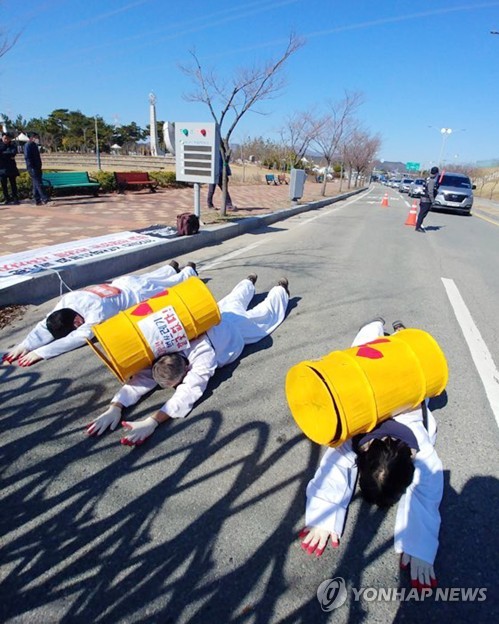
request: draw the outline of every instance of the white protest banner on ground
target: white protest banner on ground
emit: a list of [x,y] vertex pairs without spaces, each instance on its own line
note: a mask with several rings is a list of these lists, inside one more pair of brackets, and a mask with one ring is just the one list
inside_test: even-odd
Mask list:
[[185,330],[172,306],[168,306],[160,310],[137,322],[137,324],[142,334],[152,351],[156,359],[168,353],[173,353],[189,347],[190,344],[186,334]]
[[130,249],[157,244],[159,239],[144,234],[126,231],[124,232],[47,247],[0,257],[0,289],[28,280],[35,274],[51,269],[56,271],[69,264],[77,264],[92,258],[101,258],[126,249]]

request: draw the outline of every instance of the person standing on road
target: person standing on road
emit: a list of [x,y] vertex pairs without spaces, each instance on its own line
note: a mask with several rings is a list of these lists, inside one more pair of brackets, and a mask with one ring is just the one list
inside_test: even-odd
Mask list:
[[65,294],[60,300],[53,311],[31,331],[23,341],[4,355],[3,362],[12,363],[17,360],[20,366],[29,366],[40,360],[52,358],[84,345],[92,336],[92,326],[110,318],[119,312],[139,303],[197,274],[195,264],[191,262],[181,270],[177,261],[173,260],[168,264],[153,272],[140,275],[122,276],[109,283],[92,286]]
[[431,168],[429,177],[427,178],[424,189],[424,193],[420,200],[419,211],[416,224],[415,231],[422,233],[426,231],[422,224],[425,218],[430,210],[437,192],[437,179],[439,172],[439,168],[435,166]]
[[[223,190],[223,162],[222,155],[223,154],[219,153],[219,171],[217,184],[212,184],[209,185],[207,200],[207,205],[209,209],[215,209],[213,202],[213,198],[215,191],[217,185],[218,185],[221,190]],[[226,206],[226,210],[236,210],[236,208],[233,204],[228,188],[229,182],[229,178],[231,175],[231,170],[228,162],[226,163],[227,177],[227,183]]]
[[[418,409],[397,415],[379,424],[369,433],[358,435],[335,448],[328,448],[315,475],[307,486],[306,526],[300,534],[303,549],[309,554],[321,556],[330,538],[333,547],[337,548],[344,528],[348,507],[356,486],[357,476],[363,498],[369,503],[386,509],[398,502],[394,533],[395,551],[401,555],[400,565],[403,570],[410,567],[411,585],[418,590],[436,587],[437,582],[433,566],[437,552],[440,523],[439,507],[443,492],[443,467],[434,447],[436,439],[436,421],[424,402]],[[384,319],[378,318],[362,327],[351,346],[360,346],[384,336]],[[397,320],[393,325],[395,332],[406,327]]]
[[33,198],[36,204],[39,205],[49,203],[50,199],[46,194],[43,188],[42,177],[42,162],[39,147],[39,135],[35,132],[29,132],[27,136],[29,139],[24,148],[24,154],[27,170],[32,180],[33,192]]
[[158,385],[163,388],[176,388],[173,395],[155,414],[135,422],[122,421],[125,431],[120,443],[129,446],[140,445],[153,434],[157,426],[173,418],[185,418],[203,394],[210,378],[214,375],[216,368],[225,366],[237,360],[246,345],[256,343],[272,333],[284,320],[289,300],[289,284],[287,278],[281,278],[261,303],[248,311],[248,307],[254,295],[257,275],[253,273],[238,283],[232,291],[218,303],[221,314],[221,322],[190,343],[189,347],[178,353],[167,354],[134,376],[114,396],[108,409],[87,426],[87,434],[100,436],[109,427],[114,431],[120,422],[123,408],[133,405]]
[[[19,171],[16,165],[15,157],[17,153],[17,146],[11,133],[6,132],[2,134],[2,139],[0,143],[0,180],[5,203],[15,205],[19,204],[18,192],[16,179],[19,175]],[[11,194],[9,194],[8,183],[10,183],[11,190]]]

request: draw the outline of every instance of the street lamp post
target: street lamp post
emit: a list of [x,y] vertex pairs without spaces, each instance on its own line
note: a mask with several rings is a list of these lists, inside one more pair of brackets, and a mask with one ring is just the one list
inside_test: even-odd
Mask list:
[[441,167],[443,164],[443,158],[445,154],[445,150],[446,142],[449,136],[452,132],[452,128],[441,128],[440,133],[441,131],[442,137],[442,142],[439,159],[439,166]]
[[[447,140],[450,134],[454,132],[465,131],[465,129],[454,130],[451,128],[442,128],[438,130],[442,136],[442,141],[439,158],[438,165],[442,167],[445,159],[445,152]],[[429,126],[427,127],[437,129],[433,126]]]
[[99,172],[101,169],[101,164],[100,155],[99,142],[98,129],[97,120],[97,116],[94,117],[95,127],[96,148],[96,153],[97,165]]

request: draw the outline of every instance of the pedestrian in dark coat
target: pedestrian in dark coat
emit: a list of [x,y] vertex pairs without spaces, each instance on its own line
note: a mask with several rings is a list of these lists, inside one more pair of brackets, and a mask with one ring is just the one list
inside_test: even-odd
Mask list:
[[42,162],[38,145],[39,145],[39,135],[34,132],[29,132],[28,135],[29,140],[24,147],[24,153],[27,170],[31,178],[33,187],[33,195],[36,205],[46,204],[49,200],[49,198],[44,191],[42,181]]
[[[20,174],[16,165],[15,158],[17,151],[17,146],[13,139],[12,133],[4,132],[0,144],[0,181],[5,203],[8,204],[19,204],[18,192],[16,178]],[[9,181],[10,183],[11,192],[9,195]]]
[[[221,153],[219,155],[219,172],[217,182],[216,184],[209,184],[207,199],[207,205],[209,209],[214,209],[213,198],[215,191],[217,185],[223,191],[223,161]],[[227,177],[227,183],[226,206],[226,210],[234,210],[237,208],[233,205],[231,197],[228,190],[229,178],[231,175],[231,170],[228,162],[226,163]]]
[[430,169],[430,177],[427,178],[425,185],[425,190],[420,200],[419,212],[418,215],[415,230],[417,232],[423,233],[426,231],[422,224],[425,218],[430,210],[437,192],[437,180],[439,172],[439,168],[435,166]]

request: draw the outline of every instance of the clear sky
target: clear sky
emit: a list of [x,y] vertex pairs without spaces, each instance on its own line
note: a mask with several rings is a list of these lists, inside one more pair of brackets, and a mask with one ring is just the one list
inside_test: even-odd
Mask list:
[[417,161],[424,165],[438,160],[443,144],[441,127],[454,129],[445,142],[446,162],[470,163],[499,156],[499,36],[489,32],[499,30],[499,1],[461,0],[406,1],[338,0],[159,0],[0,0],[0,21],[3,33],[22,33],[15,47],[0,60],[0,111],[10,116],[44,117],[57,107],[81,111],[87,115],[101,114],[108,123],[136,122],[143,127],[149,122],[148,93],[156,93],[158,119],[173,121],[209,121],[209,111],[200,104],[186,102],[182,97],[192,86],[178,66],[188,60],[188,51],[194,47],[204,65],[229,78],[234,69],[279,56],[291,31],[303,37],[307,44],[290,59],[285,70],[287,85],[279,97],[259,106],[259,114],[248,113],[233,136],[235,142],[248,135],[275,138],[287,114],[306,109],[320,110],[327,99],[340,100],[345,90],[363,92],[365,101],[358,116],[371,132],[380,134],[383,142],[379,157],[386,160]]

